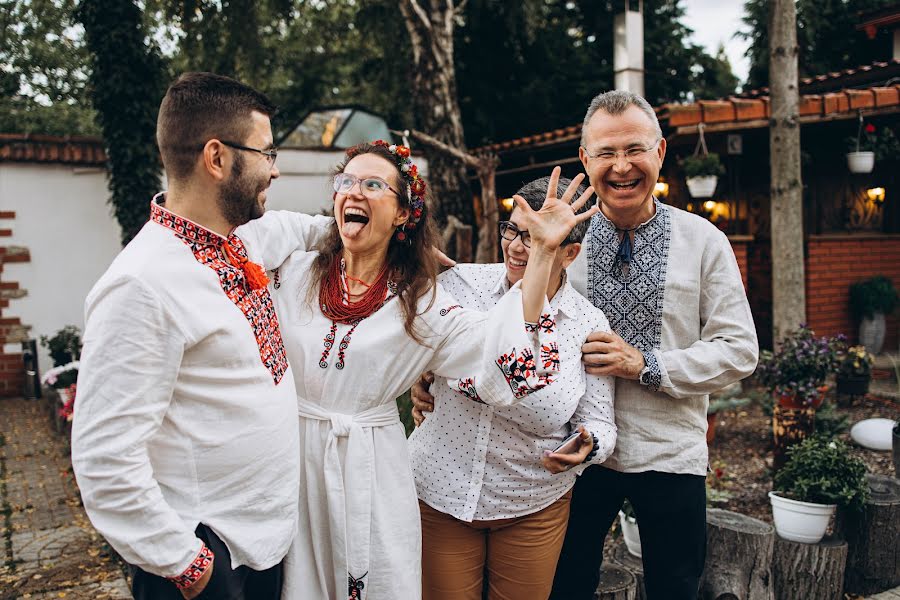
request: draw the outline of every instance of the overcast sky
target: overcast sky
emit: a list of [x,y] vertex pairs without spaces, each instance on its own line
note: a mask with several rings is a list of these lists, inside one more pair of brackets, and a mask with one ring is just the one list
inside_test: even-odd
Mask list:
[[686,9],[685,20],[686,25],[694,30],[693,41],[707,49],[710,54],[715,54],[720,43],[724,44],[733,71],[743,84],[746,80],[750,64],[744,54],[748,46],[747,42],[733,35],[743,27],[742,18],[744,0],[685,0],[684,5]]

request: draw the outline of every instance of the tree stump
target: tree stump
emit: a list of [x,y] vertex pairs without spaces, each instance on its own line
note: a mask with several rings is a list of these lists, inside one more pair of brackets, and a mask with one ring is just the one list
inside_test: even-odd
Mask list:
[[871,495],[862,512],[843,511],[840,527],[848,543],[848,555],[845,576],[845,591],[865,595],[876,593],[900,585],[900,481],[891,477],[869,474],[867,478],[869,482]]
[[778,600],[808,600],[814,598],[818,600],[842,600],[843,581],[848,549],[847,542],[828,538],[817,544],[806,544],[785,540],[776,535],[773,562],[774,589]]
[[704,572],[701,584],[701,597],[705,600],[775,600],[771,565],[772,561],[775,535],[773,526],[757,519],[721,509],[707,509],[707,552]]
[[799,443],[814,432],[815,426],[815,408],[807,407],[795,409],[781,406],[776,399],[773,409],[773,427],[774,457],[773,466],[776,472],[784,465],[787,459],[787,449]]
[[599,584],[595,594],[595,600],[635,600],[636,596],[636,582],[635,577],[631,572],[624,568],[614,565],[608,564],[604,564],[601,569],[601,575]]
[[635,579],[636,589],[635,600],[647,600],[646,592],[644,586],[643,564],[641,559],[629,553],[624,542],[620,541],[620,543],[613,549],[611,563],[624,568],[631,572]]

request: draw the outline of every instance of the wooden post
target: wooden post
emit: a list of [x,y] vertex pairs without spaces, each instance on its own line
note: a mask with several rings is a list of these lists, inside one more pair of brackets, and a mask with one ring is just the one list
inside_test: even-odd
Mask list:
[[805,320],[804,240],[803,234],[799,107],[797,27],[795,0],[770,0],[769,29],[770,53],[769,73],[770,85],[770,175],[773,333],[775,343]]
[[614,549],[612,555],[611,563],[626,569],[635,576],[636,590],[635,600],[647,600],[644,584],[643,565],[641,559],[632,555],[628,551],[624,541],[621,541]]
[[843,582],[848,550],[847,542],[834,539],[826,539],[817,544],[806,544],[786,540],[776,536],[774,548],[773,566],[774,586],[776,597],[780,600],[808,600],[814,598],[818,600],[842,600]]
[[869,482],[871,495],[862,512],[842,511],[840,526],[849,546],[845,579],[846,591],[864,595],[872,594],[900,585],[900,480],[890,477],[869,474],[867,478]]
[[636,594],[636,583],[634,575],[628,570],[618,566],[609,564],[605,564],[601,569],[601,573],[600,582],[596,591],[595,600],[635,600]]
[[714,600],[729,598],[745,600],[775,600],[771,568],[775,535],[773,526],[757,519],[722,509],[707,509],[707,550],[705,567],[701,585],[701,598]]
[[773,465],[776,472],[783,467],[787,459],[787,449],[802,441],[814,432],[816,408],[808,407],[798,409],[782,407],[776,400],[773,410],[773,419],[774,458]]

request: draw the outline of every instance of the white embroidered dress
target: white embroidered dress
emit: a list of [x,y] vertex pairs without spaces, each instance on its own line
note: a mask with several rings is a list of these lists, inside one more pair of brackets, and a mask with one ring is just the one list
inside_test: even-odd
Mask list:
[[[464,309],[438,285],[436,300],[429,308],[430,294],[419,301],[419,327],[428,346],[415,342],[404,330],[400,302],[394,297],[356,327],[347,344],[343,344],[351,326],[338,324],[333,340],[326,340],[333,322],[306,303],[311,265],[317,253],[300,251],[291,255],[281,266],[271,287],[296,385],[298,399],[301,470],[299,532],[285,562],[284,599],[295,600],[359,597],[374,600],[415,600],[421,597],[421,534],[416,492],[408,457],[407,444],[395,400],[415,382],[422,372],[430,370],[447,378],[476,401],[508,406],[549,382],[552,369],[544,369],[540,354],[556,350],[554,323],[547,315],[547,327],[525,327],[521,304],[521,292],[517,286],[488,314]],[[248,244],[283,245],[296,223],[295,217],[270,213],[240,233]],[[337,369],[342,350],[344,367]],[[332,347],[324,358],[327,341]]]

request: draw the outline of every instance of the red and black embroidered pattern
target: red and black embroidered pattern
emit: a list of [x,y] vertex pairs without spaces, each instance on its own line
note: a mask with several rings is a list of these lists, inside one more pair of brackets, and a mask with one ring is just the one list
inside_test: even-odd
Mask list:
[[367,572],[358,578],[354,578],[348,571],[348,600],[359,600],[363,598],[363,590],[365,586],[363,579],[367,576],[368,572]]
[[555,320],[548,314],[542,314],[540,318],[539,325],[543,332],[548,334],[552,334],[554,330],[555,326]]
[[167,578],[174,583],[180,590],[189,587],[198,581],[203,575],[213,562],[214,554],[204,543],[196,557],[188,568],[181,574],[175,577]]
[[457,304],[458,305],[452,305],[448,307],[444,308],[439,311],[440,316],[445,316],[451,312],[452,310],[462,308],[462,306]]
[[548,344],[541,345],[541,360],[545,369],[559,371],[560,367],[560,361],[557,343],[555,342],[551,342]]
[[536,375],[536,366],[533,353],[530,348],[526,348],[517,354],[514,348],[511,353],[503,354],[496,362],[516,398],[521,398],[550,384],[554,380],[548,375],[539,375],[537,384],[533,386],[529,383],[528,379]]
[[473,401],[484,404],[484,403],[478,394],[474,382],[474,378],[468,378],[464,379],[457,380],[457,387],[456,391],[462,394]]
[[190,248],[198,262],[210,268],[215,272],[226,295],[240,310],[250,324],[259,349],[261,361],[271,374],[276,385],[280,382],[287,369],[288,365],[278,321],[269,291],[264,288],[256,290],[250,289],[243,270],[229,261],[224,246],[228,244],[230,253],[243,259],[247,258],[246,248],[238,237],[233,235],[226,239],[168,211],[154,201],[151,205],[151,218],[156,222],[172,230]]

